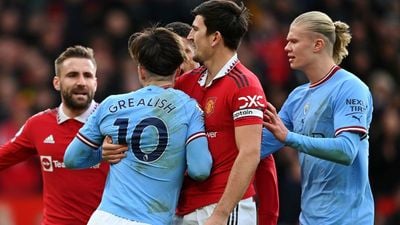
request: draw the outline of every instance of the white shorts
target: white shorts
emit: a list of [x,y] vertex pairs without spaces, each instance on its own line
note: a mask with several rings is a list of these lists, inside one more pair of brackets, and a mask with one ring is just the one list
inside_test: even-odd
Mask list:
[[88,225],[136,225],[150,225],[152,224],[143,223],[126,219],[119,217],[107,212],[99,210],[96,210],[91,216],[87,224]]
[[[252,197],[245,199],[241,200],[231,213],[228,219],[228,225],[257,225],[257,219],[256,206],[254,201]],[[207,219],[212,213],[217,204],[213,204],[197,209],[195,211],[184,216],[183,217],[175,216],[174,221],[174,225],[203,225]]]

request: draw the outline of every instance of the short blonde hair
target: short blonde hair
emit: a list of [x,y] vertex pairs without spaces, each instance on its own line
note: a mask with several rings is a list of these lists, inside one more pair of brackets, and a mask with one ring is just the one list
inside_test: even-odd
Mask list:
[[343,22],[339,21],[333,22],[331,18],[326,14],[322,12],[318,11],[311,11],[302,14],[296,18],[292,23],[292,25],[301,25],[305,28],[309,30],[323,35],[327,39],[330,46],[332,52],[332,56],[336,64],[340,64],[344,58],[348,55],[347,47],[351,40],[351,35],[349,29],[349,25]]
[[58,77],[59,73],[59,67],[66,59],[73,58],[83,58],[91,60],[95,67],[97,67],[96,61],[94,56],[94,52],[92,48],[86,47],[79,45],[77,45],[72,47],[68,47],[65,51],[61,53],[57,59],[55,61],[55,72]]

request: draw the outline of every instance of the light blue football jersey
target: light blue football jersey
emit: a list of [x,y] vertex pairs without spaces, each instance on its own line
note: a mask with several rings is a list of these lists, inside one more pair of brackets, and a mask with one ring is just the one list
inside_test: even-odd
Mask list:
[[[212,164],[211,156],[208,150],[206,137],[204,131],[204,122],[203,113],[195,101],[181,91],[170,88],[166,89],[156,86],[148,86],[134,92],[110,96],[102,102],[96,112],[91,115],[86,123],[79,132],[76,139],[80,140],[81,145],[85,144],[95,149],[101,146],[104,136],[112,136],[113,143],[128,144],[127,158],[122,159],[119,163],[111,165],[101,202],[98,209],[126,219],[157,225],[163,225],[170,224],[175,211],[185,172],[197,174],[201,180],[208,175]],[[202,145],[190,150],[186,147],[200,138]]]
[[[354,75],[343,69],[336,67],[327,77],[315,84],[304,84],[293,91],[283,105],[279,115],[284,123],[292,133],[292,138],[294,133],[316,138],[314,139],[300,140],[303,136],[297,135],[298,140],[289,141],[289,145],[299,150],[299,159],[301,167],[301,183],[302,187],[300,225],[307,225],[321,224],[326,225],[372,225],[374,220],[374,205],[368,177],[368,157],[369,153],[368,132],[372,117],[372,98],[368,87]],[[306,153],[307,149],[311,151],[318,151],[313,149],[318,140],[320,145],[323,137],[327,139],[326,144],[332,156],[339,152],[346,155],[346,159],[352,159],[350,165],[344,165],[316,157]],[[329,149],[330,144],[328,140],[336,137],[343,132],[354,132],[359,134],[358,147],[351,151],[345,152],[336,149]],[[307,143],[307,146],[299,146],[300,143]]]

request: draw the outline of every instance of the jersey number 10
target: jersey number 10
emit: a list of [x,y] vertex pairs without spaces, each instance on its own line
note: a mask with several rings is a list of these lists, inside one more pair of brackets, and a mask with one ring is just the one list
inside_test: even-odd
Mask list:
[[[168,133],[166,125],[163,121],[158,118],[154,117],[150,117],[144,119],[139,122],[133,130],[130,138],[131,140],[131,147],[132,151],[137,159],[143,161],[148,162],[152,162],[156,160],[161,157],[166,148],[168,144]],[[155,148],[151,151],[143,151],[140,144],[141,137],[145,128],[150,126],[157,129],[158,137],[157,144]],[[115,120],[114,125],[118,127],[118,140],[119,144],[127,144],[128,129],[128,125],[129,119],[127,118],[119,118]]]

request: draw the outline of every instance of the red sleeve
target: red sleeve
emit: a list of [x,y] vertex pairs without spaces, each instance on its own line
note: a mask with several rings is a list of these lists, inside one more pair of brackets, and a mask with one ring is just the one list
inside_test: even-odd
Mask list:
[[240,88],[233,96],[232,101],[233,117],[235,126],[239,126],[255,124],[262,124],[263,116],[263,112],[267,105],[267,101],[264,94],[262,89],[254,86],[244,88]]
[[29,119],[24,125],[17,133],[14,138],[6,143],[0,147],[0,170],[3,170],[22,161],[23,161],[36,154],[36,151],[34,147],[33,140],[32,141],[29,134],[30,132]]
[[279,199],[278,186],[277,175],[274,158],[271,154],[270,156],[260,161],[256,172],[254,184],[256,190],[257,196],[257,205],[258,225],[276,225],[278,220],[279,212]]

